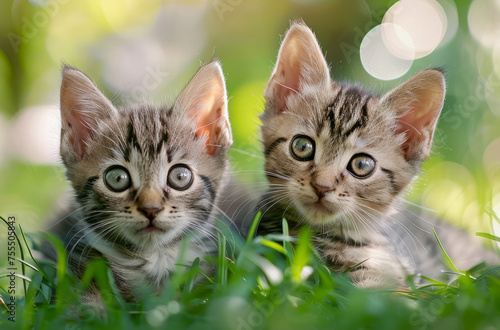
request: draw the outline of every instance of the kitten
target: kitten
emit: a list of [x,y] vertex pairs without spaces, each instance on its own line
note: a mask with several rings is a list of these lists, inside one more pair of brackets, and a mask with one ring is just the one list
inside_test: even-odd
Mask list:
[[281,45],[276,65],[264,94],[266,103],[264,112],[261,116],[263,145],[266,159],[264,167],[271,187],[260,206],[264,214],[259,225],[259,234],[281,231],[281,218],[286,217],[295,235],[301,226],[308,225],[314,232],[313,242],[323,258],[332,268],[341,272],[347,271],[355,284],[362,287],[404,286],[407,274],[414,273],[408,260],[395,252],[378,229],[397,202],[400,195],[419,172],[422,161],[429,156],[435,127],[443,105],[446,87],[443,72],[438,69],[429,69],[421,71],[381,97],[372,95],[353,85],[343,85],[331,79],[328,66],[313,32],[301,22],[292,24]]
[[[166,278],[176,269],[176,263],[191,264],[196,257],[202,258],[210,247],[206,245],[207,237],[211,239],[215,211],[228,167],[227,152],[232,142],[224,77],[219,62],[211,62],[202,67],[195,75],[173,105],[165,107],[142,104],[133,106],[115,107],[83,72],[69,66],[63,67],[60,100],[62,126],[60,153],[75,195],[76,202],[71,213],[66,216],[59,231],[66,239],[69,263],[75,274],[81,277],[91,258],[102,257],[107,259],[119,289],[126,300],[137,300],[136,291],[145,284],[159,294]],[[193,240],[180,260],[181,241],[189,234]],[[100,299],[95,289],[87,297],[91,302]]]

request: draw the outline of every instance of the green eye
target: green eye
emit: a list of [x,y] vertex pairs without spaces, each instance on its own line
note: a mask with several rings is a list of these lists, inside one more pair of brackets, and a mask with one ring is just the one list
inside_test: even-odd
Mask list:
[[105,185],[112,191],[117,192],[123,192],[131,186],[131,181],[130,176],[128,172],[124,167],[120,166],[112,166],[105,171],[104,178]]
[[300,135],[293,138],[290,148],[291,150],[292,156],[296,159],[300,161],[309,161],[314,158],[315,150],[315,143],[309,136]]
[[193,175],[191,170],[185,165],[176,165],[170,169],[168,176],[168,184],[173,188],[180,191],[185,190],[190,187],[193,181]]
[[366,178],[374,171],[376,164],[375,160],[371,156],[364,154],[358,154],[353,156],[350,161],[347,169],[354,177],[359,178]]

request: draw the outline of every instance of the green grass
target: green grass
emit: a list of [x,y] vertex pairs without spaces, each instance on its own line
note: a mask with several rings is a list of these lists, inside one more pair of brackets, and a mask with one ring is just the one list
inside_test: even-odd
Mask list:
[[[104,329],[158,328],[181,329],[299,329],[329,328],[354,329],[365,328],[388,329],[414,328],[491,329],[498,328],[500,324],[500,266],[495,267],[479,265],[469,270],[452,270],[454,280],[448,283],[430,279],[430,284],[405,291],[365,290],[354,287],[346,275],[332,273],[318,258],[310,243],[310,231],[303,229],[298,238],[289,238],[287,221],[283,219],[283,235],[260,236],[243,242],[223,225],[219,225],[219,254],[210,260],[216,267],[216,274],[206,275],[200,268],[198,259],[188,267],[180,266],[160,297],[146,292],[140,303],[127,303],[121,299],[112,275],[104,260],[94,260],[81,280],[75,278],[67,269],[64,247],[58,239],[46,234],[24,234],[21,227],[16,228],[18,243],[22,247],[23,255],[18,264],[16,323],[9,322],[6,308],[0,300],[0,329]],[[82,294],[91,282],[97,283],[105,304],[101,310],[81,303]],[[56,249],[59,257],[56,264],[36,259],[35,253],[42,239],[50,241]],[[0,293],[3,301],[8,302],[7,288],[1,284]],[[199,283],[194,283],[197,277],[205,279]],[[487,237],[498,241],[499,237]]]

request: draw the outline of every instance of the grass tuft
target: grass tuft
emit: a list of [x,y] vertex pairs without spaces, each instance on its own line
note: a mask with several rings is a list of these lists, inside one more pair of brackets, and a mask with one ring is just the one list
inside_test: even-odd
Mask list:
[[[297,238],[290,237],[287,220],[283,219],[283,235],[254,236],[256,225],[245,241],[233,233],[222,222],[218,223],[218,254],[211,258],[197,259],[190,265],[178,264],[179,268],[166,285],[162,294],[157,296],[144,289],[140,303],[127,303],[120,296],[115,282],[105,259],[96,259],[90,264],[80,281],[67,269],[67,257],[62,243],[54,236],[26,234],[21,230],[23,255],[18,262],[26,267],[26,273],[17,275],[28,288],[16,297],[17,305],[15,324],[7,320],[9,295],[4,284],[0,285],[0,329],[58,328],[71,329],[118,328],[125,329],[144,328],[239,329],[294,329],[315,328],[380,328],[389,329],[412,328],[419,329],[445,327],[457,329],[494,328],[500,324],[500,265],[493,267],[483,264],[466,271],[457,270],[438,238],[442,251],[450,266],[451,280],[426,278],[427,284],[403,291],[365,290],[355,287],[346,275],[334,273],[319,260],[311,244],[311,232],[306,228],[301,230]],[[42,239],[50,242],[57,254],[57,263],[37,257],[36,248]],[[94,285],[103,297],[103,306],[86,305],[82,300],[85,291]],[[214,274],[206,274],[200,266],[202,262],[214,264]]]

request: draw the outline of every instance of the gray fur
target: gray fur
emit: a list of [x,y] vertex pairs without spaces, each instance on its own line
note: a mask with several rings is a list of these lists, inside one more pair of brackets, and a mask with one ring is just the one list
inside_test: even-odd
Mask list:
[[[148,104],[131,105],[118,108],[112,105],[97,88],[93,82],[77,69],[67,66],[63,68],[63,79],[61,87],[61,155],[75,194],[74,208],[65,216],[58,232],[66,238],[70,267],[80,277],[91,258],[102,256],[107,259],[123,296],[130,301],[137,298],[135,292],[145,285],[159,294],[165,280],[177,268],[176,263],[191,264],[195,258],[201,258],[214,249],[213,224],[220,192],[225,183],[225,174],[228,168],[227,153],[232,141],[227,112],[227,100],[224,79],[219,62],[211,62],[200,69],[174,104],[170,106],[160,107]],[[106,170],[117,164],[129,170],[132,186],[123,192],[114,192],[107,187],[103,177]],[[188,165],[194,175],[192,185],[183,191],[172,188],[168,182],[169,169],[178,164]],[[155,218],[149,219],[141,209],[160,209]],[[180,255],[184,237],[191,237],[186,250]],[[153,230],[147,231],[146,226],[153,226]]]
[[[262,116],[262,137],[266,158],[265,169],[270,185],[269,191],[258,207],[264,212],[258,231],[262,234],[281,230],[281,220],[284,216],[291,224],[293,235],[305,224],[314,230],[314,243],[325,260],[334,270],[347,271],[358,286],[369,287],[404,286],[406,276],[421,270],[409,253],[400,253],[395,238],[405,236],[390,227],[389,222],[405,222],[391,214],[400,210],[398,199],[419,172],[422,161],[429,155],[436,123],[444,102],[445,88],[444,74],[438,68],[421,71],[383,96],[375,96],[354,85],[343,85],[330,78],[329,69],[314,35],[304,23],[292,23],[282,43],[275,68],[265,92],[266,106]],[[299,135],[310,137],[315,143],[315,158],[307,162],[294,159],[290,151],[293,138]],[[348,165],[353,156],[358,154],[367,154],[375,160],[376,166],[372,174],[365,178],[357,178],[349,172]]]

